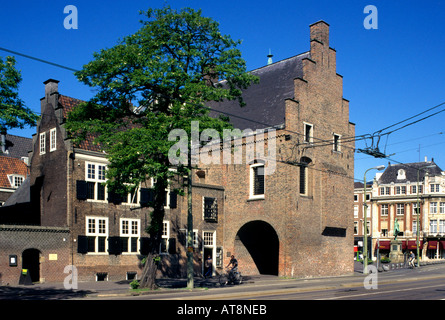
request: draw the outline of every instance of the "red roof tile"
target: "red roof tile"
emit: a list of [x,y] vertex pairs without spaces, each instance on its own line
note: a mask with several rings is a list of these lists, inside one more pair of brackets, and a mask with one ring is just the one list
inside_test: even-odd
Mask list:
[[28,173],[27,165],[20,159],[3,156],[0,156],[0,187],[5,188],[12,188],[9,178],[8,180],[8,175],[14,174],[23,176],[25,178],[27,177]]

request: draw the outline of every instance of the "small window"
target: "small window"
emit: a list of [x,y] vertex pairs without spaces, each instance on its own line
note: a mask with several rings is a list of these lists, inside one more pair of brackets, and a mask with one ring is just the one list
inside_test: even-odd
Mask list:
[[50,130],[50,152],[52,152],[56,150],[56,130],[55,128]]
[[335,152],[339,152],[341,151],[341,147],[340,142],[341,136],[337,134],[334,133],[333,136],[333,151]]
[[313,143],[313,125],[308,123],[304,123],[304,142],[309,143]]
[[263,163],[255,163],[250,166],[250,198],[252,199],[259,198],[257,199],[262,199],[264,198],[265,190],[265,168]]
[[170,222],[168,221],[164,221],[163,224],[162,236],[161,241],[160,248],[159,252],[162,254],[167,254],[168,252],[170,232]]
[[46,133],[42,133],[41,132],[39,141],[40,143],[39,149],[40,151],[40,155],[42,155],[46,153]]

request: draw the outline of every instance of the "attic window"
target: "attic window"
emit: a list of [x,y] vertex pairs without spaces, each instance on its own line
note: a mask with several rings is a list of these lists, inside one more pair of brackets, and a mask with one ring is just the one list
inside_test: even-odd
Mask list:
[[405,180],[406,178],[406,173],[404,169],[399,169],[397,175],[397,179],[400,180]]
[[25,178],[24,176],[20,175],[8,175],[8,178],[12,188],[16,188],[20,187],[20,186],[23,182]]

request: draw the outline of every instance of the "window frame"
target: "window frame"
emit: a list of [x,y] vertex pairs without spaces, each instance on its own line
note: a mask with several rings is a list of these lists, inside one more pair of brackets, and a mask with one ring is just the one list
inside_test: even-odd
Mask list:
[[[128,239],[126,242],[126,248],[124,248],[124,243],[121,239],[121,247],[122,254],[139,254],[140,247],[141,227],[141,219],[131,218],[120,218],[119,226],[120,230],[120,238],[122,239],[124,238]],[[124,230],[124,223],[127,223],[127,230]],[[134,226],[135,222],[136,224],[136,233],[133,232],[135,231]],[[132,243],[132,238],[137,239],[133,242]],[[133,248],[133,243],[136,245]]]
[[[252,164],[251,164],[249,168],[250,177],[249,190],[249,199],[264,199],[265,197],[266,189],[265,168],[265,164],[262,162],[256,162]],[[264,168],[263,169],[263,175],[262,173],[263,181],[263,192],[261,193],[256,194],[255,191],[255,180],[256,182],[255,175],[255,171],[260,167]],[[257,174],[257,176],[262,176],[258,174]]]
[[[85,180],[87,183],[87,201],[106,202],[107,200],[107,188],[105,184],[107,180],[106,177],[106,171],[107,167],[106,164],[86,161],[85,164]],[[99,197],[103,192],[103,196]],[[94,194],[93,198],[90,194]],[[91,187],[93,189],[91,192]],[[98,193],[101,192],[101,194]]]
[[57,149],[57,132],[56,128],[54,128],[50,130],[50,152],[56,151]]
[[[88,254],[104,255],[108,255],[108,248],[109,226],[109,221],[108,217],[86,216],[85,219],[86,223],[85,224],[85,234],[88,239]],[[90,242],[93,237],[94,239],[94,251],[90,251]],[[99,252],[99,250],[101,243],[101,238],[103,238],[103,242],[104,250]],[[91,228],[90,220],[94,222],[94,230],[95,231],[91,232]],[[103,225],[105,228],[105,232],[101,232],[101,221],[103,221]]]
[[[306,122],[303,122],[304,136],[304,143],[307,143],[311,144],[313,143],[314,131],[314,125],[310,123]],[[308,131],[309,128],[309,133]]]
[[44,133],[40,133],[39,138],[39,154],[42,155],[46,154],[46,132],[42,132]]

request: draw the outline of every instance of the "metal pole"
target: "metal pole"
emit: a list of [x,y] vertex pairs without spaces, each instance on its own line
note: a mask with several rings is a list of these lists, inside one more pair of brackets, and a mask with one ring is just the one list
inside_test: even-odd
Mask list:
[[364,274],[368,274],[368,254],[367,235],[367,212],[366,193],[366,173],[371,169],[367,169],[369,170],[365,171],[364,178],[364,200],[363,198],[364,204],[364,252],[363,256],[364,262],[364,267],[363,272]]
[[187,289],[194,289],[194,269],[193,230],[193,225],[192,202],[192,175],[191,152],[191,146],[189,145],[188,161],[187,192],[187,200],[188,206],[187,204],[188,209],[187,214]]

